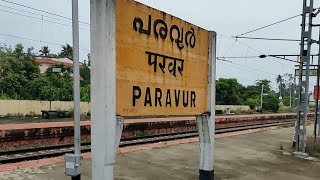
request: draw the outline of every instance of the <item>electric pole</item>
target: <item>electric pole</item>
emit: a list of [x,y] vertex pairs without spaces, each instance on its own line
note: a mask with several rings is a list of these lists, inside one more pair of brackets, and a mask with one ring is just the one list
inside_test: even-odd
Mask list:
[[[319,84],[320,76],[319,78],[320,74],[320,27],[319,29],[319,39],[318,43],[319,51],[318,61],[317,72],[317,82],[316,86],[317,88],[316,105],[315,116],[314,133],[314,144],[316,144],[316,138],[317,134],[319,137],[320,133],[320,124],[318,112],[319,112]],[[317,125],[318,127],[318,134],[317,131]]]
[[292,93],[293,87],[293,83],[291,83],[290,86],[289,90],[290,88],[290,112],[292,112]]
[[262,84],[261,91],[261,97],[260,101],[262,102],[260,102],[261,112],[263,112],[263,98],[264,88],[264,84]]
[[[295,130],[295,137],[296,141],[295,146],[295,154],[301,153],[305,153],[306,131],[306,124],[308,109],[307,111],[308,106],[309,78],[310,66],[311,46],[314,42],[312,39],[313,17],[317,16],[312,12],[314,11],[313,6],[314,5],[313,0],[303,0],[302,24],[301,26],[300,59],[299,74],[298,97],[298,108],[296,125]],[[303,69],[306,69],[306,73],[303,77]]]
[[73,48],[73,86],[74,108],[74,154],[65,154],[65,174],[71,177],[72,180],[81,180],[81,142],[80,119],[80,90],[79,55],[79,29],[78,6],[78,0],[72,0],[72,26]]

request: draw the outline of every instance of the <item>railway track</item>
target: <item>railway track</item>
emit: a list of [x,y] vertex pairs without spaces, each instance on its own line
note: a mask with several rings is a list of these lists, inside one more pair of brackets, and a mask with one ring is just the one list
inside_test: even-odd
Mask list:
[[[64,145],[59,145],[39,147],[35,148],[21,149],[5,151],[0,151],[0,164],[6,164],[19,162],[33,160],[62,156],[67,153],[72,153],[74,149],[73,148],[73,144],[66,144]],[[134,146],[139,145],[152,143],[156,143],[174,140],[181,139],[196,137],[198,136],[198,131],[189,131],[191,132],[176,133],[166,134],[162,134],[147,136],[122,139],[120,143],[120,147]],[[216,129],[216,134],[226,133],[231,132],[263,128],[275,126],[280,126],[292,124],[296,121],[293,120],[289,120],[285,121],[281,121],[263,124],[247,125],[233,127],[223,128]],[[91,147],[90,143],[82,143],[81,152],[85,153],[91,151]]]

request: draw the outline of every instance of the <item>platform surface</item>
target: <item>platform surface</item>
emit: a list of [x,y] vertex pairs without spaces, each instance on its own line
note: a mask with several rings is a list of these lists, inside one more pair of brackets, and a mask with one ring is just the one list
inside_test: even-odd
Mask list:
[[[0,118],[0,130],[23,129],[43,128],[58,127],[72,127],[74,124],[73,119],[68,118],[60,119],[45,119],[37,118],[25,117],[23,118]],[[290,119],[296,116],[296,113],[276,113],[272,114],[258,114],[236,115],[220,115],[215,117],[217,123],[219,121],[224,121],[233,119],[244,120],[260,119],[262,118],[269,119],[267,118],[280,119]],[[162,122],[178,121],[195,120],[195,117],[172,117],[168,118],[155,118],[133,119],[125,119],[125,124],[136,123]],[[81,125],[86,126],[91,124],[89,117],[81,119]]]
[[[218,180],[232,179],[237,180],[276,180],[280,179],[301,180],[315,180],[320,178],[320,161],[313,161],[301,159],[291,156],[283,155],[283,151],[289,151],[292,144],[292,138],[293,128],[284,128],[280,129],[265,131],[256,133],[216,139],[215,166],[215,179]],[[118,155],[115,170],[115,180],[194,180],[198,179],[199,147],[199,143],[190,143],[188,144],[183,144],[161,148],[142,150]],[[35,167],[27,169],[20,169],[13,171],[0,173],[0,180],[69,180],[70,178],[64,175],[64,163],[56,163],[48,166]],[[87,180],[91,180],[91,160],[86,158],[83,162],[83,168],[82,179]],[[308,126],[309,133],[311,133],[312,126]],[[281,147],[285,148],[282,151]]]

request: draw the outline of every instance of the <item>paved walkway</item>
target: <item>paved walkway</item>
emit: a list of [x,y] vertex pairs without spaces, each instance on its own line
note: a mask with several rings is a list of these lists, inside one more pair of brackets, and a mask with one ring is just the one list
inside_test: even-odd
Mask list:
[[[216,139],[216,160],[215,162],[216,180],[232,179],[237,180],[284,180],[288,179],[293,180],[315,180],[320,178],[320,161],[314,161],[299,159],[292,156],[283,155],[283,151],[290,151],[291,149],[293,128],[279,129],[237,136],[220,138]],[[179,145],[133,152],[118,155],[115,171],[115,179],[122,180],[189,180],[194,180],[198,178],[198,169],[199,159],[198,154],[199,150],[198,143],[190,143]],[[0,180],[68,180],[71,178],[64,176],[63,163],[57,163],[47,166],[38,167],[27,169],[22,169],[11,172],[0,173]],[[83,162],[83,170],[82,179],[87,180],[91,179],[91,160],[86,158]],[[309,134],[313,127],[309,126]],[[282,151],[280,147],[285,148]]]

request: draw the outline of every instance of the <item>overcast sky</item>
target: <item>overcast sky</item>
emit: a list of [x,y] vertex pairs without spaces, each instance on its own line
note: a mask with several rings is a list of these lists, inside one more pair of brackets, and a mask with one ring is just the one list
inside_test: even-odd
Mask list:
[[[208,30],[212,30],[218,32],[218,41],[217,46],[218,56],[254,56],[262,54],[299,54],[299,43],[295,42],[265,41],[248,40],[240,39],[237,41],[229,37],[238,35],[251,30],[301,13],[302,9],[302,0],[218,0],[150,0],[138,0],[141,2],[157,9],[164,11]],[[71,20],[64,19],[5,2],[6,1],[0,0],[0,43],[4,43],[12,46],[19,42],[23,43],[25,47],[33,46],[38,51],[42,45],[48,45],[54,54],[59,52],[63,44],[67,43],[72,44],[71,24]],[[220,61],[217,62],[217,76],[230,78],[235,76],[243,85],[253,84],[256,79],[268,79],[272,81],[275,88],[276,84],[274,82],[277,74],[294,73],[294,63],[268,58],[265,59],[253,58],[232,59],[233,63]],[[259,37],[278,38],[300,39],[300,31],[301,17],[299,17],[272,27],[249,34],[247,36]],[[9,0],[9,1],[29,6],[63,16],[71,17],[71,0]],[[80,53],[81,61],[86,60],[86,55],[90,49],[90,31],[89,33],[90,13],[89,0],[79,0],[79,11],[80,21],[85,22],[80,24]],[[28,38],[28,40],[11,37],[4,35],[9,35]],[[317,53],[318,46],[313,46],[314,53]],[[320,7],[320,2],[316,1],[315,7]],[[318,37],[318,29],[314,33],[315,37]],[[24,11],[35,13],[30,14]],[[32,18],[24,16],[31,16]]]

